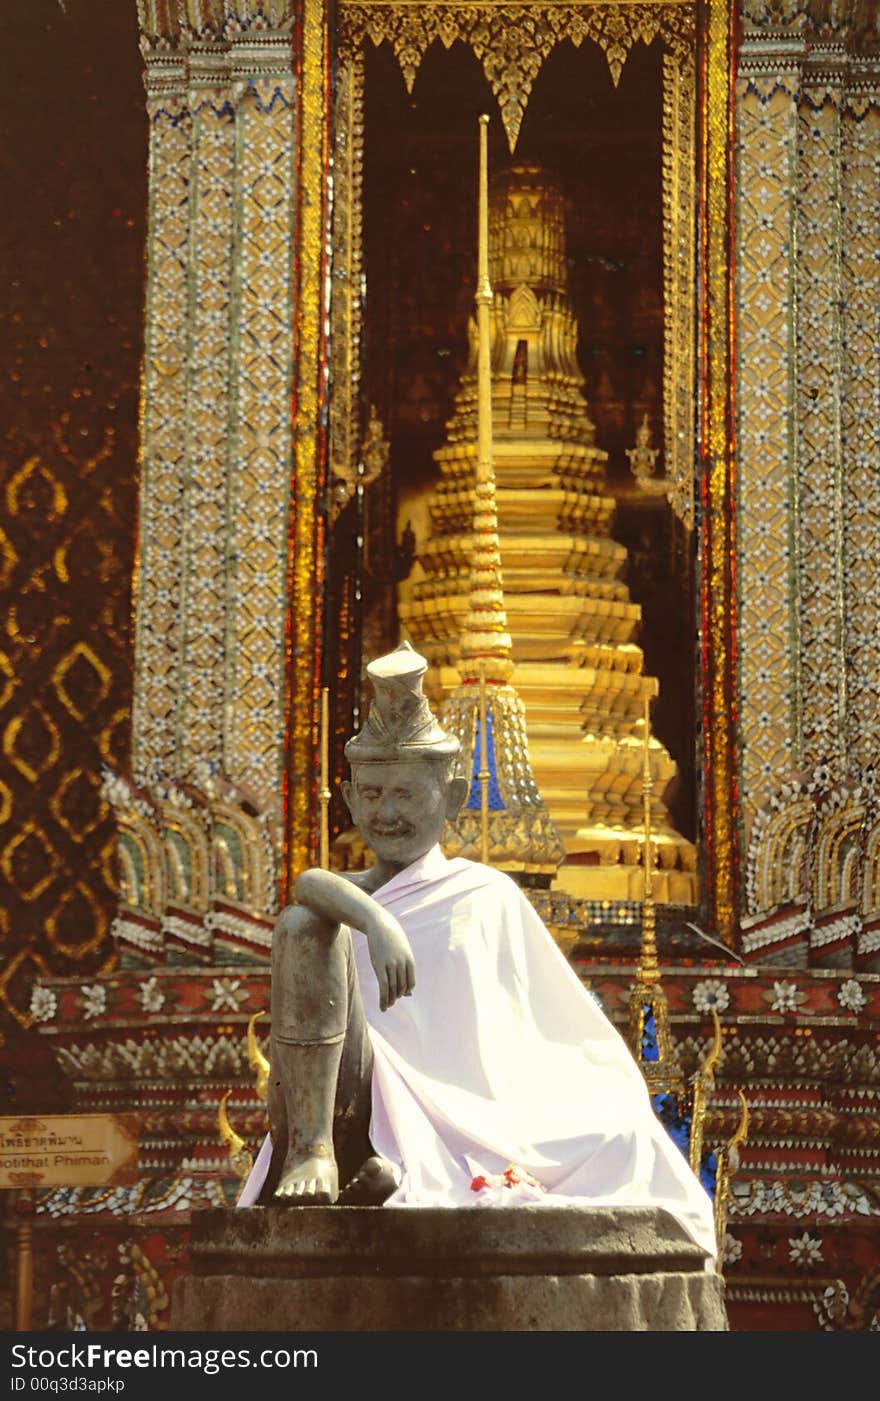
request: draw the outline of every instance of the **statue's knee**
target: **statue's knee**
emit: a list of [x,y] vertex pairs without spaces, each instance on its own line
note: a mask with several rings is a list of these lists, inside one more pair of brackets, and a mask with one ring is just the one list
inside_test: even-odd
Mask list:
[[302,907],[293,906],[283,910],[273,933],[273,953],[283,953],[294,947],[298,956],[310,956],[313,950],[316,956],[326,955],[338,940],[340,926],[322,919]]

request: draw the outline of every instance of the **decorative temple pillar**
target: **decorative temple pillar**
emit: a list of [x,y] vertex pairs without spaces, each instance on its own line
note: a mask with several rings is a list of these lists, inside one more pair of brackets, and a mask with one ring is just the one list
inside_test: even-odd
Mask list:
[[245,782],[265,805],[277,798],[282,788],[286,677],[285,640],[288,541],[293,470],[293,436],[290,411],[294,354],[295,90],[289,29],[271,30],[241,18],[230,29],[230,72],[235,110],[235,175],[233,193],[233,267],[230,293],[231,429],[227,551],[227,607],[224,766],[229,776]]
[[182,686],[176,751],[178,775],[197,783],[207,770],[220,772],[225,768],[227,637],[230,602],[227,575],[231,431],[229,326],[233,256],[232,196],[234,173],[235,114],[231,95],[229,51],[218,27],[203,26],[190,33],[186,50],[189,110],[191,115],[190,231],[188,283],[188,404],[183,512],[184,530],[181,660],[182,675],[196,683]]
[[805,767],[828,763],[837,778],[846,773],[846,684],[843,573],[843,462],[841,453],[842,321],[841,127],[845,53],[839,41],[816,46],[803,60],[798,120],[797,199],[797,385],[790,407],[796,424],[797,513],[793,524],[798,578],[800,667],[797,757]]
[[773,5],[747,0],[739,72],[738,366],[740,523],[739,598],[741,780],[747,857],[745,953],[777,949],[828,966],[874,966],[880,946],[880,895],[873,833],[878,816],[871,775],[877,749],[878,581],[874,556],[880,507],[876,470],[880,363],[875,331],[879,295],[876,150],[880,119],[876,12],[858,2]]
[[[875,53],[873,59],[852,57],[842,106],[841,201],[843,390],[841,402],[844,495],[843,550],[847,683],[846,744],[851,766],[860,771],[876,764],[880,734],[880,707],[877,700],[877,679],[880,674],[880,577],[877,570],[876,547],[880,514],[880,479],[876,465],[880,456],[880,346],[876,312],[880,302],[880,175],[880,64]],[[874,36],[879,22],[874,10]]]
[[188,309],[190,118],[186,100],[185,62],[176,21],[169,14],[165,30],[159,15],[149,12],[141,16],[149,130],[148,209],[144,364],[142,381],[139,537],[135,582],[136,649],[132,735],[132,763],[135,774],[175,773],[178,760],[175,744],[179,718],[183,613],[179,605],[183,571],[183,494],[186,441]]
[[241,800],[266,815],[284,880],[313,859],[316,814],[314,763],[321,650],[326,378],[324,344],[329,251],[329,42],[324,0],[188,0],[184,5],[139,0],[150,126],[150,207],[143,389],[140,536],[136,591],[136,667],[132,770],[137,785],[233,785]]
[[796,491],[794,398],[796,384],[795,329],[798,102],[802,45],[796,35],[770,33],[747,23],[740,48],[736,94],[737,182],[737,373],[739,534],[737,559],[739,598],[738,626],[740,783],[743,821],[747,835],[755,816],[796,762],[798,693],[798,581],[791,526]]

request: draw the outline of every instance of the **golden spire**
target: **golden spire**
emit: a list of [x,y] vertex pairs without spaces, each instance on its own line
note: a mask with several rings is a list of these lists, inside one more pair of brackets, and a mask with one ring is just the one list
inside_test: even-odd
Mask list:
[[[488,266],[475,264],[477,299],[469,325],[469,354],[442,447],[434,452],[440,480],[425,497],[424,534],[417,544],[417,566],[399,586],[399,614],[407,635],[429,661],[431,694],[448,694],[464,675],[476,691],[479,655],[486,657],[489,702],[501,686],[493,673],[515,660],[511,679],[527,709],[530,758],[540,789],[567,844],[569,859],[558,873],[558,890],[592,899],[642,899],[641,700],[657,690],[635,639],[640,614],[622,578],[627,549],[611,538],[616,503],[606,487],[606,453],[597,447],[577,357],[578,328],[568,292],[563,192],[554,179],[531,163],[510,170],[488,171]],[[692,904],[696,895],[696,849],[675,828],[661,798],[676,769],[671,757],[656,739],[652,746],[654,852],[664,852],[653,876],[653,895],[666,903]]]
[[478,235],[477,326],[478,449],[469,588],[469,605],[460,644],[459,674],[462,682],[445,702],[441,713],[444,725],[460,738],[462,754],[471,758],[471,779],[476,780],[479,803],[475,804],[473,790],[445,844],[448,854],[470,856],[546,884],[556,872],[565,853],[561,838],[540,797],[529,763],[523,702],[509,683],[514,668],[504,600],[493,459],[490,310],[493,302],[488,260],[488,196],[487,115],[479,117],[480,143]]
[[475,298],[477,319],[478,347],[477,371],[478,385],[478,481],[489,480],[493,474],[492,445],[490,311],[493,299],[489,275],[488,248],[488,115],[483,114],[479,118],[478,248],[478,272]]
[[479,682],[482,672],[487,682],[506,683],[514,669],[510,656],[512,642],[508,629],[504,600],[493,461],[490,309],[493,298],[489,275],[488,244],[488,174],[487,131],[489,119],[485,114],[479,117],[480,148],[478,210],[478,273],[475,299],[477,322],[478,449],[469,602],[461,643],[460,673],[464,684]]

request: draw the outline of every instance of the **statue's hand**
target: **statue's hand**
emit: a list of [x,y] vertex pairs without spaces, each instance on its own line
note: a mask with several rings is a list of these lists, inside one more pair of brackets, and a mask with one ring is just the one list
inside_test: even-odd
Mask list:
[[391,1007],[399,996],[410,996],[415,986],[415,964],[410,944],[399,922],[379,906],[366,934],[371,961],[376,975],[379,989],[380,1008],[384,1011]]

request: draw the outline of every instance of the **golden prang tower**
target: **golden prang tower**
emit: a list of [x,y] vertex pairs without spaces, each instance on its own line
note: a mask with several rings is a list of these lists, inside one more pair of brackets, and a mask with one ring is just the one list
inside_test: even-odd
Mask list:
[[[643,672],[643,651],[632,641],[641,616],[621,578],[627,550],[611,538],[615,501],[605,490],[606,453],[597,447],[576,356],[578,328],[568,299],[562,192],[539,166],[521,163],[493,180],[490,203],[491,381],[493,450],[505,606],[515,668],[511,681],[525,704],[529,755],[537,786],[564,840],[567,856],[555,885],[575,895],[596,899],[641,899],[643,759],[641,729],[645,698],[657,694],[658,682]],[[419,545],[414,572],[401,586],[400,614],[406,633],[432,664],[427,681],[436,701],[457,688],[469,599],[477,456],[477,336],[472,322],[470,360],[458,390],[445,444],[433,454],[442,475],[428,504],[429,534]],[[677,768],[664,746],[651,741],[652,829],[658,863],[654,893],[660,901],[690,903],[696,900],[695,849],[673,826],[662,797]]]

